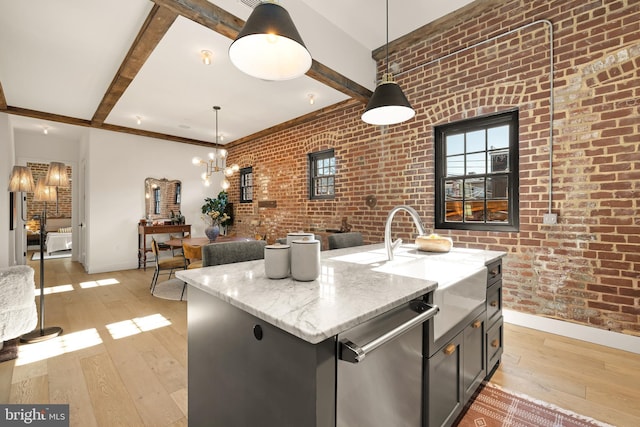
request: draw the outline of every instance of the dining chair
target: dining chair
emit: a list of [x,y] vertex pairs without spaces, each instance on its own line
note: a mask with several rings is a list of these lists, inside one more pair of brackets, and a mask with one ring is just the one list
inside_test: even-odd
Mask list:
[[328,241],[328,246],[331,251],[331,249],[348,248],[346,247],[360,246],[364,245],[362,233],[358,232],[348,232],[346,233],[337,233],[331,234],[327,237]]
[[264,248],[267,242],[263,240],[250,240],[248,241],[237,241],[214,243],[202,246],[202,263],[203,267],[262,259],[264,258]]
[[[170,236],[169,240],[180,240],[192,238],[190,234],[181,235],[183,234],[176,235],[170,234]],[[183,247],[171,246],[172,256],[177,256],[183,254]]]
[[183,256],[159,257],[159,250],[157,241],[152,236],[152,252],[155,258],[155,269],[150,287],[152,295],[161,271],[168,270],[169,280],[175,269],[176,270],[185,269],[185,262]]
[[202,255],[202,246],[197,245],[197,246],[192,245],[183,242],[182,250],[185,260],[185,264],[187,269],[191,269],[200,268],[203,266]]

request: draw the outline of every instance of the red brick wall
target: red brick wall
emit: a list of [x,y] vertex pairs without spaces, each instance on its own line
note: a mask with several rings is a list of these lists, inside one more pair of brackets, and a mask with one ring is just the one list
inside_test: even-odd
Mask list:
[[[68,188],[58,187],[58,213],[56,213],[56,202],[47,202],[47,218],[71,218],[72,211],[71,180]],[[40,215],[43,211],[45,202],[33,201],[34,193],[27,193],[27,219],[31,219],[35,215]],[[35,163],[28,162],[27,166],[31,169],[35,185],[41,179],[45,178],[48,170],[49,164]],[[70,179],[72,171],[70,165],[65,168]]]
[[[436,231],[453,237],[456,246],[508,251],[504,264],[504,302],[506,308],[640,336],[640,128],[640,1],[565,0],[515,0],[502,2],[477,16],[469,16],[391,56],[405,74],[396,79],[417,111],[415,119],[386,128],[368,126],[359,119],[364,106],[355,103],[322,119],[230,148],[228,161],[254,167],[254,204],[238,204],[238,177],[234,176],[229,194],[235,210],[235,230],[246,234],[259,227],[270,241],[294,230],[337,228],[345,215],[355,231],[363,232],[367,242],[382,242],[385,217],[393,206],[406,203],[418,209],[427,227],[434,227],[434,169],[433,126],[518,107],[520,114],[520,232]],[[552,21],[555,36],[553,180],[552,211],[558,214],[559,225],[542,225],[542,216],[548,210],[550,89],[549,28],[541,22],[425,67],[418,66],[434,59],[541,19]],[[337,172],[336,199],[329,201],[309,201],[307,186],[307,153],[331,147],[335,149]],[[410,240],[415,230],[407,217],[394,221],[393,233]],[[257,200],[277,201],[277,208],[258,208]],[[372,209],[365,203],[367,196],[375,196],[377,203]]]

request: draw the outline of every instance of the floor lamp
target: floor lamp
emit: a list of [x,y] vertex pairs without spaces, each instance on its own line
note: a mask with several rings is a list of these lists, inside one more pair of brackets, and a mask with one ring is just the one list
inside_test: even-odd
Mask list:
[[62,333],[62,328],[56,326],[44,328],[45,303],[44,296],[44,245],[47,210],[47,202],[57,200],[57,192],[55,186],[46,186],[43,178],[37,182],[33,201],[42,201],[44,205],[40,221],[40,311],[39,316],[40,324],[39,328],[29,333],[25,334],[20,337],[21,342],[32,343],[43,341],[57,336]]

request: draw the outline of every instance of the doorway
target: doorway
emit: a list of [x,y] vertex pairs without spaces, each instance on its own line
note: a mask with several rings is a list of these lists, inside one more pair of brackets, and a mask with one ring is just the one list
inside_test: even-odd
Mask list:
[[[72,257],[71,243],[73,234],[72,219],[72,166],[66,164],[66,171],[69,181],[69,187],[57,187],[57,202],[34,201],[34,193],[26,193],[26,218],[25,229],[27,245],[27,258],[32,259],[39,256],[40,242],[40,225],[46,213],[45,232],[44,238],[46,239],[46,233],[61,233],[56,238],[55,247],[46,248],[45,259],[49,257]],[[31,170],[35,183],[45,179],[50,164],[31,161],[26,164]],[[64,234],[68,235],[68,244],[65,244]]]

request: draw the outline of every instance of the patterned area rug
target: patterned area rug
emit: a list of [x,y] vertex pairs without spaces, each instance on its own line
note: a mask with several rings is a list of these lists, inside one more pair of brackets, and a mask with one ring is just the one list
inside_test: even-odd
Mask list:
[[507,391],[494,384],[488,383],[482,389],[466,412],[458,422],[457,427],[500,427],[504,426],[533,427],[614,427],[608,424],[566,410],[549,403],[534,399],[528,396]]

